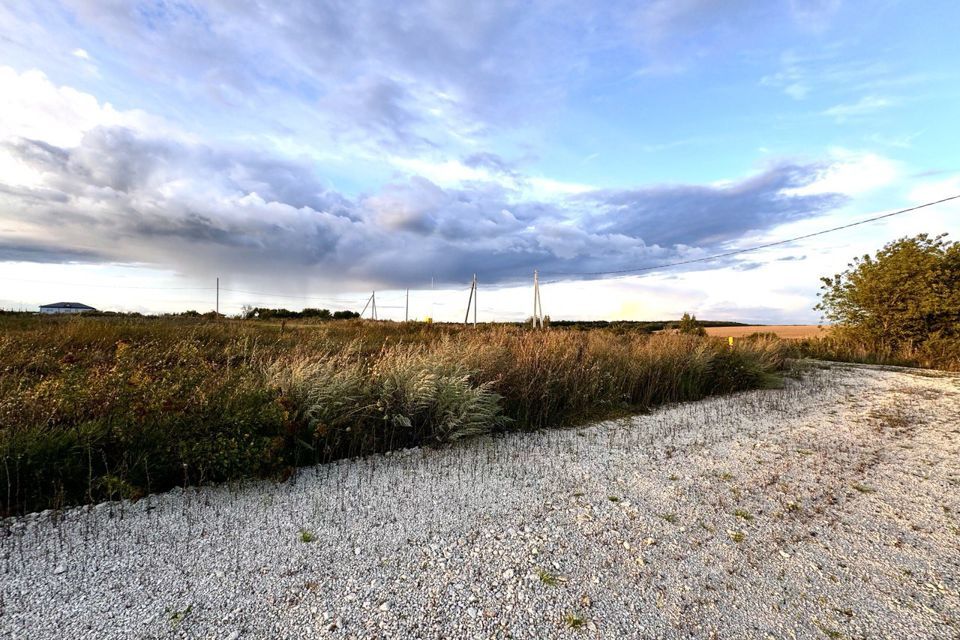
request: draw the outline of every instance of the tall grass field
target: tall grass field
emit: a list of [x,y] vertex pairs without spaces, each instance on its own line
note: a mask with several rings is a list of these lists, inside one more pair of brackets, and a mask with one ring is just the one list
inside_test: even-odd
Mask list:
[[362,321],[298,322],[144,318],[48,317],[0,315],[0,512],[10,514],[115,498],[133,498],[175,486],[252,477],[285,478],[298,466],[410,446],[448,442],[489,432],[557,427],[714,394],[770,386],[786,355],[782,341],[766,338],[738,341],[732,348],[722,339],[605,329],[551,329],[544,331],[502,326],[471,327]]

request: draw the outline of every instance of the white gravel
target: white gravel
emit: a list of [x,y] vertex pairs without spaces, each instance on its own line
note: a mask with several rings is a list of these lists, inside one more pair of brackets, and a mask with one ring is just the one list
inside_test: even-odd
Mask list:
[[19,638],[492,638],[875,638],[958,638],[960,628],[960,377],[834,366],[813,369],[785,390],[753,392],[667,408],[648,415],[583,428],[476,440],[440,450],[417,450],[308,469],[287,484],[260,482],[163,493],[140,501],[34,515],[5,522],[0,530],[0,637]]

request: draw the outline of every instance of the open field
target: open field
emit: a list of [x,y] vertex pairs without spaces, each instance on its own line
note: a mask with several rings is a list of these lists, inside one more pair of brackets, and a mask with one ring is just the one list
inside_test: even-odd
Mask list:
[[287,477],[296,467],[408,446],[445,443],[485,433],[559,426],[649,409],[662,404],[775,384],[786,352],[779,340],[742,341],[732,349],[719,340],[677,335],[650,335],[634,328],[534,331],[521,327],[436,325],[359,321],[216,321],[199,318],[55,318],[4,316],[0,324],[0,515],[122,497],[133,498],[174,487],[250,477]]
[[756,333],[775,333],[779,338],[792,340],[810,338],[822,338],[828,333],[828,328],[816,325],[743,325],[741,326],[717,327],[705,327],[708,336],[741,338]]
[[782,390],[754,391],[668,407],[649,414],[579,428],[488,436],[438,449],[417,449],[304,469],[290,483],[252,482],[153,495],[135,503],[105,504],[5,521],[0,546],[4,586],[0,609],[0,636],[18,637],[427,638],[647,638],[956,638],[960,629],[960,379],[939,373],[816,366]]

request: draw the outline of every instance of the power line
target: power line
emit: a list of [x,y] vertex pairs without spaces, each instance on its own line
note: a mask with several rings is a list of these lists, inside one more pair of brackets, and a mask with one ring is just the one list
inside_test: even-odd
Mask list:
[[[704,257],[643,267],[607,271],[585,272],[553,272],[553,275],[580,276],[615,275],[620,274],[638,273],[703,262],[764,249],[818,236],[869,223],[925,208],[953,200],[960,199],[960,193],[949,197],[884,214],[875,216],[858,221],[786,239]],[[564,280],[553,280],[542,284],[554,284]]]

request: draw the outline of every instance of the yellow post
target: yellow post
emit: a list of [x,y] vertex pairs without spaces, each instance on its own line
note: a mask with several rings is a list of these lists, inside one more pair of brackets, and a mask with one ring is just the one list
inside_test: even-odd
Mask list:
[[734,346],[734,339],[731,335],[729,338],[728,336],[728,343],[731,348]]

